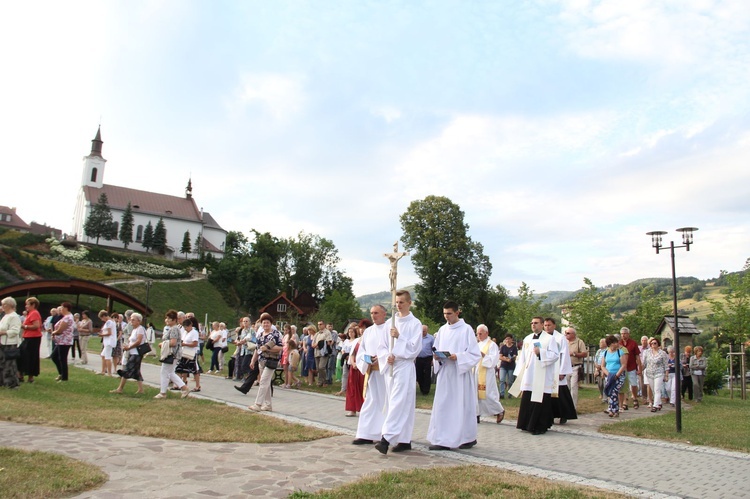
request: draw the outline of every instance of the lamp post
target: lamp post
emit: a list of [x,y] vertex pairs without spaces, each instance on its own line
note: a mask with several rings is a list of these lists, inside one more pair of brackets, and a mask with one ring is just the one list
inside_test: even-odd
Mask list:
[[[675,404],[676,430],[679,434],[682,430],[681,411],[681,381],[680,377],[681,373],[679,333],[678,311],[677,304],[677,290],[675,266],[675,249],[680,248],[685,248],[688,252],[693,241],[693,233],[699,228],[691,227],[684,227],[675,230],[682,233],[683,246],[675,246],[674,241],[670,241],[670,246],[672,278],[673,298],[674,330],[674,341],[673,345],[675,349],[676,359],[680,370],[677,372],[677,365],[674,379],[676,398]],[[646,233],[652,238],[652,247],[655,248],[657,255],[662,247],[662,236],[668,233],[664,231],[654,231]]]
[[149,279],[148,278],[145,282],[146,288],[146,314],[148,314],[149,302],[150,294],[150,290],[153,283],[153,281]]

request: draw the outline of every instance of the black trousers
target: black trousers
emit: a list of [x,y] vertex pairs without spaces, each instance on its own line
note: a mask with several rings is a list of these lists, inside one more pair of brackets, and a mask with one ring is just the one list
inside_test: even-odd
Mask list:
[[427,357],[417,357],[415,361],[416,377],[421,393],[425,395],[429,394],[431,386],[432,355]]
[[68,355],[71,345],[55,345],[52,352],[51,357],[52,361],[54,362],[61,377],[61,380],[66,381],[68,380],[68,368],[67,359]]
[[693,401],[693,384],[691,376],[683,376],[681,383],[681,396],[684,398],[686,391],[688,392],[688,399]]
[[[258,380],[260,373],[258,365],[256,364],[253,370],[249,370],[248,376],[240,387],[240,391],[245,394],[247,394],[253,386],[256,380]],[[273,380],[271,386],[271,394],[273,394]]]

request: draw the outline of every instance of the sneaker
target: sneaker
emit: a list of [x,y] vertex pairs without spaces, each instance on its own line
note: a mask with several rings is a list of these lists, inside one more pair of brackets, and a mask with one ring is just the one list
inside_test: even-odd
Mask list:
[[261,410],[260,406],[254,404],[254,405],[248,407],[249,410],[256,412],[260,412]]
[[263,405],[265,406],[261,406],[260,409],[262,411],[272,411],[272,407],[269,405]]
[[356,416],[356,412],[354,411],[347,411],[345,415],[347,417],[354,417]]
[[167,397],[166,393],[159,393],[153,398],[158,399],[166,399]]
[[190,393],[190,390],[188,389],[182,389],[181,392],[181,398],[188,398]]

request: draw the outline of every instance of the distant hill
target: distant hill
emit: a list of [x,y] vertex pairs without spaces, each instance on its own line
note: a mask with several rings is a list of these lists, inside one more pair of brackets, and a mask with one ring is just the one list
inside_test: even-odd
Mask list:
[[[392,300],[390,291],[383,291],[381,292],[369,294],[358,297],[356,299],[362,309],[368,311],[373,305],[380,304],[390,309]],[[410,292],[412,296],[412,300],[416,300],[416,294],[414,291],[414,285],[402,288]]]

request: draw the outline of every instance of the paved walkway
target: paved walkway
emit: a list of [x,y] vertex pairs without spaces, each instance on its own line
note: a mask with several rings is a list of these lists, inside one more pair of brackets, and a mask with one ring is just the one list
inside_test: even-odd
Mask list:
[[[594,486],[640,497],[673,497],[720,498],[747,497],[750,490],[750,455],[696,446],[603,435],[594,432],[597,424],[612,421],[604,414],[589,415],[538,437],[515,429],[514,421],[506,421],[499,425],[486,421],[479,425],[478,446],[466,451],[429,452],[425,437],[429,421],[429,411],[417,410],[413,452],[383,456],[369,446],[354,446],[350,444],[358,419],[345,417],[342,398],[295,390],[275,389],[273,417],[337,431],[342,435],[309,443],[285,444],[217,444],[184,442],[6,423],[0,423],[5,445],[57,452],[101,466],[111,479],[100,489],[86,493],[79,497],[137,497],[146,493],[154,497],[216,496],[225,497],[250,495],[283,497],[296,490],[312,491],[353,481],[365,474],[388,470],[455,465],[461,463],[485,464],[536,476]],[[253,402],[257,387],[246,396],[233,389],[233,382],[217,376],[204,375],[202,379],[202,397],[245,407]],[[157,385],[159,366],[143,364],[143,375],[147,383]],[[642,416],[645,410],[623,412],[622,420]]]

